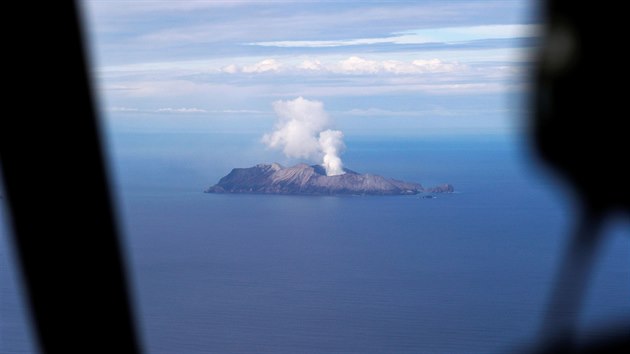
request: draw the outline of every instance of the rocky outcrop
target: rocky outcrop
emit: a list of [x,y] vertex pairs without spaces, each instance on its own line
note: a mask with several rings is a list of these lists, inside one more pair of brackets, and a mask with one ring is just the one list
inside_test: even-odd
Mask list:
[[450,193],[454,192],[454,188],[452,185],[448,184],[440,184],[440,185],[432,187],[425,189],[425,192],[434,193]]

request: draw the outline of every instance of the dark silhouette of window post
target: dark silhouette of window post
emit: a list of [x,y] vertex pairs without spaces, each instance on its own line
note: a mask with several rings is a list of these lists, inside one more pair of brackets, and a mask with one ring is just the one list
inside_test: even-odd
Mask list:
[[616,80],[627,82],[627,68],[611,65],[608,53],[616,53],[622,61],[625,56],[616,52],[617,44],[626,16],[611,4],[596,4],[577,1],[549,0],[544,3],[545,29],[541,45],[535,80],[533,138],[540,156],[572,186],[581,204],[581,213],[561,259],[540,335],[549,353],[580,352],[615,352],[616,348],[629,351],[630,327],[620,329],[621,337],[590,347],[578,348],[575,338],[579,315],[592,271],[596,264],[601,237],[600,227],[605,217],[613,212],[630,213],[630,173],[627,164],[630,140],[624,119],[627,101],[626,91],[610,83]]
[[11,79],[4,81],[5,103],[13,108],[4,112],[0,122],[0,151],[15,250],[23,276],[23,282],[40,348],[44,353],[138,353],[140,348],[135,333],[127,286],[126,274],[109,192],[103,154],[76,5],[73,1],[57,1],[34,4],[22,2],[10,3],[3,13],[15,17],[3,49],[5,72]]

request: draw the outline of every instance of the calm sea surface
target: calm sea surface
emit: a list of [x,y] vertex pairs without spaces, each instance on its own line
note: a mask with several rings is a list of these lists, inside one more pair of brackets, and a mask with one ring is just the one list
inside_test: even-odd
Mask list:
[[[501,353],[533,340],[552,278],[554,267],[573,218],[572,200],[559,185],[533,166],[525,150],[515,140],[503,138],[404,140],[391,141],[349,140],[345,160],[348,167],[360,172],[376,173],[429,185],[444,182],[453,183],[458,193],[425,200],[414,196],[388,197],[319,197],[205,194],[200,192],[235,166],[213,154],[199,158],[180,146],[206,147],[202,138],[172,135],[118,136],[113,167],[134,288],[135,301],[145,345],[149,353],[265,353]],[[592,335],[591,329],[606,321],[630,316],[630,240],[627,222],[617,220],[606,228],[607,237],[582,316],[584,334]],[[6,230],[2,230],[3,239],[0,245],[0,353],[32,352],[6,239]],[[144,153],[138,142],[179,152],[168,155]]]

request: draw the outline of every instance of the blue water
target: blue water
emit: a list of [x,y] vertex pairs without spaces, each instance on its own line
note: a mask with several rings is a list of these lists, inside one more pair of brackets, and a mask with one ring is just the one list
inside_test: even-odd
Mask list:
[[[490,137],[374,140],[366,137],[347,141],[346,165],[355,171],[376,173],[429,185],[444,182],[453,183],[458,193],[425,200],[414,196],[388,197],[319,197],[204,194],[200,191],[228,172],[237,159],[241,167],[263,162],[242,152],[227,138],[219,148],[202,135],[152,134],[114,136],[113,169],[134,288],[134,297],[144,343],[150,353],[250,352],[325,353],[501,353],[533,340],[550,287],[557,259],[573,219],[573,200],[559,183],[534,165],[526,147],[518,139]],[[582,332],[587,337],[598,324],[630,315],[630,240],[627,220],[610,221],[607,236],[582,316]],[[0,352],[30,351],[14,289],[7,287],[13,271],[0,270],[3,299],[0,310],[3,333],[14,333],[0,342]]]

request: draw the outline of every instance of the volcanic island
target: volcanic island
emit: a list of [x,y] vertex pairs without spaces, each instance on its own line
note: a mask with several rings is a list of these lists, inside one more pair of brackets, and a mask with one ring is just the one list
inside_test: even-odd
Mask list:
[[407,182],[372,174],[363,174],[344,168],[344,174],[327,175],[324,167],[320,165],[299,164],[291,167],[285,167],[277,163],[271,164],[260,164],[247,168],[235,168],[215,185],[205,190],[206,193],[259,194],[302,195],[414,195],[422,193],[451,193],[455,190],[451,184],[443,184],[428,188],[423,187],[420,183]]

